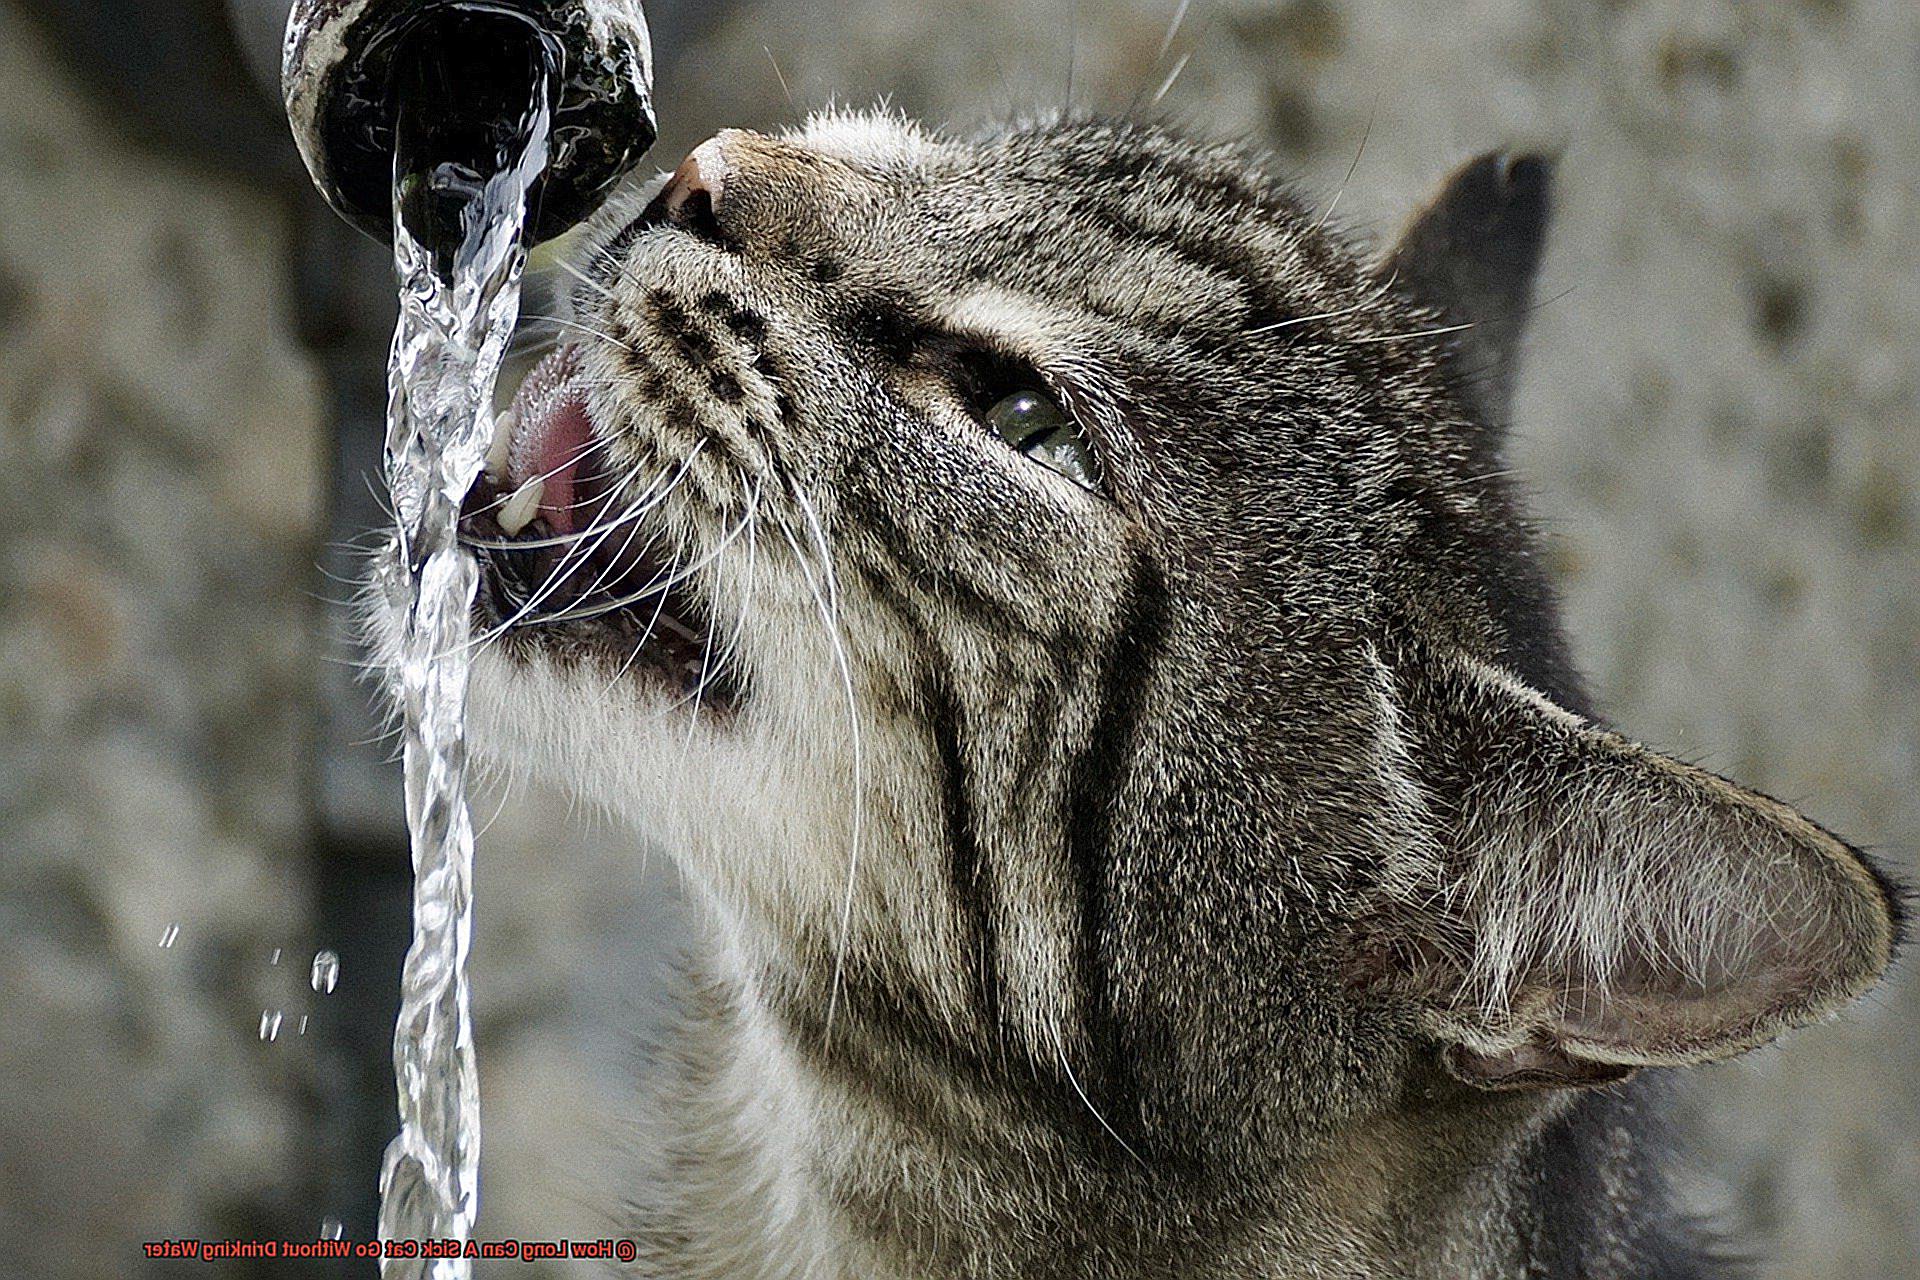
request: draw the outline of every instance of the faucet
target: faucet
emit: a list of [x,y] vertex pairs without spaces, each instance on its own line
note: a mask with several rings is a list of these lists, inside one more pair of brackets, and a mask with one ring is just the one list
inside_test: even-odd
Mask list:
[[395,140],[402,129],[425,129],[452,151],[443,158],[487,174],[508,134],[530,110],[550,110],[549,163],[530,200],[529,244],[553,238],[586,217],[642,158],[657,136],[651,97],[651,45],[640,0],[297,0],[287,21],[282,88],[300,154],[324,198],[347,220],[383,243],[392,239]]

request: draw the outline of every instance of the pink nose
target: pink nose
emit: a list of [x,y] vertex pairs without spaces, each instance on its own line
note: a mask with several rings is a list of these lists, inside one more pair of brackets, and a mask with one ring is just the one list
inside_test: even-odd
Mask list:
[[709,211],[718,210],[729,169],[724,149],[724,133],[708,140],[693,150],[681,163],[659,196],[667,210],[678,213],[697,196],[704,196]]

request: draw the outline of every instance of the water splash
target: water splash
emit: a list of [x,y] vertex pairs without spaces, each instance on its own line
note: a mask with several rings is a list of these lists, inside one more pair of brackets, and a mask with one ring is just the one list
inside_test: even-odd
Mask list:
[[312,962],[310,976],[310,985],[314,991],[323,994],[331,994],[337,985],[340,969],[340,960],[338,954],[328,948],[316,952]]
[[[399,523],[394,557],[381,577],[388,602],[402,620],[396,680],[404,718],[405,793],[415,876],[413,941],[405,962],[393,1052],[402,1129],[387,1148],[382,1172],[379,1235],[384,1239],[469,1240],[478,1206],[479,1109],[467,966],[471,943],[473,832],[466,796],[465,707],[477,565],[456,539],[459,505],[483,466],[492,431],[493,387],[517,316],[529,192],[546,167],[555,77],[537,42],[527,49],[529,97],[517,115],[452,118],[460,81],[447,77],[456,52],[448,42],[420,52],[413,79],[396,87],[399,110],[395,160],[394,252],[402,305],[391,352],[386,477]],[[471,1265],[460,1259],[382,1259],[382,1276],[466,1280]],[[476,127],[494,154],[476,157]]]

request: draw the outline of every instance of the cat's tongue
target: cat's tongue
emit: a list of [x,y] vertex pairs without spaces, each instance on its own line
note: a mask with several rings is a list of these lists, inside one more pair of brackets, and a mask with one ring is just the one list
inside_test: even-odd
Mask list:
[[542,486],[536,512],[554,533],[572,533],[580,505],[576,497],[577,479],[583,459],[593,443],[592,425],[581,380],[579,349],[569,343],[542,360],[527,377],[511,403],[512,424],[507,445],[506,478],[515,491],[536,481]]

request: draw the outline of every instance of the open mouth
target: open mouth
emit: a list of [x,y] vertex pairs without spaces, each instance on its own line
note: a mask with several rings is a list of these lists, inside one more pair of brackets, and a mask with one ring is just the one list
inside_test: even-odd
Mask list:
[[732,706],[739,692],[715,651],[710,620],[682,570],[656,535],[660,522],[647,518],[676,476],[636,476],[618,471],[590,416],[576,345],[564,345],[535,366],[500,419],[486,468],[462,503],[460,534],[481,563],[481,582],[476,601],[476,626],[497,636],[509,652],[528,645],[607,666],[618,675],[655,680],[711,708]]

